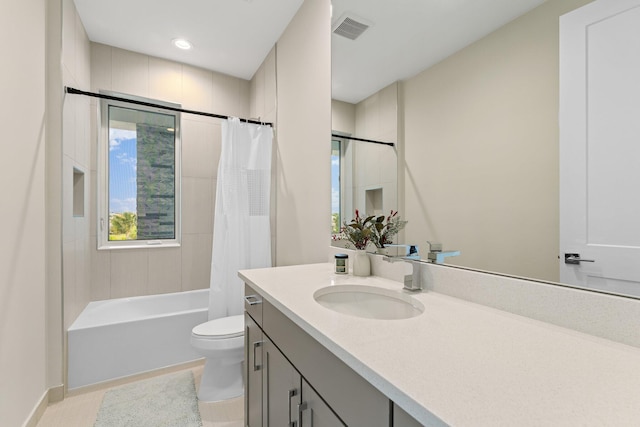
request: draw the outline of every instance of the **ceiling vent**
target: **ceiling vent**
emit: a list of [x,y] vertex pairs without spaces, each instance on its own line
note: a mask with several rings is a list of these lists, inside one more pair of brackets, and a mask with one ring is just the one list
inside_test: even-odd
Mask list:
[[355,40],[366,30],[373,24],[368,21],[349,13],[344,13],[336,22],[333,26],[332,33],[345,37],[351,40]]

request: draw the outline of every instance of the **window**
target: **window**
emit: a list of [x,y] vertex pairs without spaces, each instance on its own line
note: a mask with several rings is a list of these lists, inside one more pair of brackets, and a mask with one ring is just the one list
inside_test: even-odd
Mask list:
[[[99,249],[158,246],[178,246],[180,238],[180,114],[162,109],[103,99],[100,106],[100,116],[101,120],[99,148],[98,245]],[[179,105],[120,94],[108,93],[113,96],[179,108]]]
[[341,182],[340,178],[341,166],[341,140],[332,140],[331,144],[331,215],[332,233],[337,235],[340,231],[342,222],[341,219]]

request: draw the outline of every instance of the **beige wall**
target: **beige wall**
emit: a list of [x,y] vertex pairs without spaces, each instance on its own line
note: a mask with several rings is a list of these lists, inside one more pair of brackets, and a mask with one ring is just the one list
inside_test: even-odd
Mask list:
[[405,98],[405,175],[407,234],[415,244],[426,245],[426,240],[442,242],[445,248],[462,250],[462,256],[450,259],[452,263],[500,272],[558,281],[558,16],[589,2],[585,0],[550,0],[539,7],[404,83],[401,96]]
[[326,251],[329,241],[331,223],[330,219],[330,145],[331,113],[330,24],[330,0],[306,0],[277,43],[277,99],[278,103],[277,120],[277,180],[276,265],[287,265],[326,261]]
[[46,3],[42,0],[10,0],[3,2],[3,12],[0,17],[0,33],[4,60],[0,84],[1,112],[5,123],[2,140],[3,154],[0,159],[2,206],[0,210],[0,221],[3,225],[3,235],[0,256],[0,424],[8,426],[21,426],[43,397],[46,390],[47,353],[46,348],[45,228],[45,20]]
[[[221,148],[221,135],[220,120],[196,115],[182,114],[182,246],[177,248],[126,249],[96,251],[96,199],[92,194],[90,220],[91,231],[90,282],[92,300],[183,291],[208,287],[210,278],[214,204],[218,162]],[[248,81],[183,64],[99,44],[91,43],[91,91],[106,90],[180,103],[183,108],[226,115],[245,117],[249,116],[250,86]],[[91,189],[96,188],[96,143],[92,142]],[[91,98],[92,122],[91,141],[97,141],[95,118],[97,114],[97,100]]]

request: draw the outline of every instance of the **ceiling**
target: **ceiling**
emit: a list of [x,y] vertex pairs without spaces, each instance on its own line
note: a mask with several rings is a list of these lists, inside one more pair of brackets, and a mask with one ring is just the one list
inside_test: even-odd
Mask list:
[[[73,0],[91,41],[189,64],[245,79],[251,79],[304,0]],[[414,75],[488,34],[503,25],[541,4],[544,0],[332,0],[332,25],[347,12],[372,24],[356,41],[332,34],[332,87],[334,99],[356,103],[391,83]],[[186,38],[194,45],[193,49],[184,52],[170,44],[174,38]]]

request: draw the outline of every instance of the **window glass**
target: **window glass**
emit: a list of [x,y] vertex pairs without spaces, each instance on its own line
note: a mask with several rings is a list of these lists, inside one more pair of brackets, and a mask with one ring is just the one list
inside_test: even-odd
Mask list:
[[176,244],[179,240],[179,114],[150,109],[107,100],[102,102],[103,132],[102,151],[104,160],[99,163],[103,166],[101,187],[103,200],[99,221],[102,247],[128,247],[153,244]]

